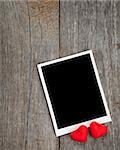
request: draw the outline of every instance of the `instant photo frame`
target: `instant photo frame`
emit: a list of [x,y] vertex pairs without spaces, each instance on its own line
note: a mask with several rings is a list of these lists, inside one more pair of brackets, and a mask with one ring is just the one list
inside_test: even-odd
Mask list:
[[[57,137],[60,136],[67,134],[73,131],[79,127],[81,125],[85,125],[89,127],[91,122],[94,121],[101,123],[104,123],[111,122],[111,118],[110,114],[103,89],[101,83],[99,75],[97,69],[95,61],[92,50],[89,50],[82,52],[61,58],[42,63],[37,65],[40,77],[45,95],[50,113],[55,131]],[[77,108],[72,108],[75,106]],[[93,110],[92,112],[92,108],[93,106]]]

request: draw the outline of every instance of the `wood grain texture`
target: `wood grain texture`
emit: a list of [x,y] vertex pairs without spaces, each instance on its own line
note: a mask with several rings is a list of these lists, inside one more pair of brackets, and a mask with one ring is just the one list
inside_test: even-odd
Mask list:
[[[94,0],[90,1],[85,0],[60,0],[60,6],[58,0],[43,0],[39,1],[1,1],[0,4],[0,150],[107,150],[119,150],[120,146],[120,77],[120,5],[120,1],[116,0],[116,1],[111,0],[107,1]],[[72,141],[68,135],[63,136],[56,139],[49,112],[36,66],[38,63],[86,50],[87,49],[93,49],[94,54],[103,87],[112,116],[113,122],[108,124],[110,130],[109,134],[102,138],[97,140],[92,139],[89,134],[87,143],[83,144]]]
[[87,49],[93,49],[94,54],[103,87],[107,100],[110,110],[112,114],[113,123],[108,124],[110,130],[109,134],[102,138],[98,140],[94,140],[89,135],[87,144],[76,143],[71,140],[69,136],[64,136],[60,138],[60,150],[71,150],[73,149],[78,150],[83,150],[87,149],[91,150],[95,149],[100,150],[107,150],[105,149],[114,150],[118,150],[120,146],[119,138],[120,128],[120,116],[119,118],[120,111],[119,102],[120,102],[119,98],[120,88],[120,80],[119,76],[120,72],[120,54],[118,49],[119,47],[119,43],[120,39],[119,34],[120,28],[119,30],[120,22],[120,1],[113,2],[115,1],[101,1],[96,1],[60,1],[60,57],[67,55],[78,52],[83,51]]
[[52,2],[48,1],[32,2],[13,2],[1,2],[0,5],[0,43],[0,84],[0,137],[0,150],[14,150],[18,149],[23,150],[39,150],[37,149],[46,150],[57,150],[59,146],[59,140],[55,136],[53,128],[45,99],[37,70],[36,64],[44,61],[57,58],[59,55],[59,17],[59,8],[58,1]]
[[113,8],[114,14],[114,19],[113,17],[114,23],[114,40],[115,44],[114,42],[115,47],[112,49],[111,54],[112,55],[108,54],[111,56],[111,74],[112,74],[110,79],[109,80],[111,84],[110,85],[112,93],[111,104],[113,116],[113,125],[114,137],[114,141],[113,141],[115,148],[115,150],[119,150],[120,148],[120,141],[119,143],[120,139],[120,1],[116,1],[118,2],[114,3],[114,10]]
[[42,86],[39,77],[36,65],[41,62],[42,62],[60,57],[59,56],[59,5],[58,1],[54,1],[44,0],[46,1],[41,0],[43,1],[34,2],[30,2],[28,3],[29,11],[30,31],[31,43],[31,78],[30,102],[30,106],[28,114],[28,131],[27,144],[26,149],[31,150],[58,150],[59,146],[59,140],[55,135],[50,117],[50,116],[46,101],[45,96],[44,97]]
[[27,133],[27,114],[29,102],[30,80],[30,49],[29,44],[30,46],[29,33],[29,24],[28,19],[24,18],[24,14],[25,13],[28,14],[28,11],[26,3],[6,2],[0,2],[0,150],[23,150],[25,149],[25,145]]

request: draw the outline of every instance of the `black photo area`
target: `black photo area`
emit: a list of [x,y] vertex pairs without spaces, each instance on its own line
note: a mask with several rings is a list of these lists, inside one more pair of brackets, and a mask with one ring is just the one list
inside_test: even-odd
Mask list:
[[79,123],[93,119],[104,116],[106,116],[106,112],[98,85],[95,74],[90,56],[90,54],[86,54],[81,56],[70,59],[52,64],[44,66],[42,68],[43,73],[47,87],[53,109],[57,124],[59,129],[65,127]]

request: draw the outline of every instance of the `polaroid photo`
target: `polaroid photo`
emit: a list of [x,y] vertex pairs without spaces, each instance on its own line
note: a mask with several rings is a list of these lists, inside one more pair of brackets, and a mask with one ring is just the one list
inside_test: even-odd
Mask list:
[[45,94],[48,106],[52,120],[55,131],[57,137],[60,136],[67,134],[75,130],[81,125],[85,125],[89,128],[91,121],[96,121],[100,123],[104,123],[111,122],[111,118],[110,114],[103,89],[101,83],[94,58],[92,50],[88,50],[83,52],[75,54],[54,60],[42,63],[37,65],[44,92]]

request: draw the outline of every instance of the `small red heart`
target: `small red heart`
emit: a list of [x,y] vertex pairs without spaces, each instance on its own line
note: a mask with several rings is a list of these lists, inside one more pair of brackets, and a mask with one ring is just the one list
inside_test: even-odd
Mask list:
[[87,141],[88,129],[86,126],[83,125],[81,126],[76,130],[71,133],[70,136],[72,139],[78,142],[86,142]]
[[103,136],[108,133],[108,127],[104,125],[100,124],[96,122],[92,122],[90,125],[90,128],[91,136],[96,139]]

